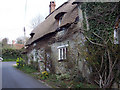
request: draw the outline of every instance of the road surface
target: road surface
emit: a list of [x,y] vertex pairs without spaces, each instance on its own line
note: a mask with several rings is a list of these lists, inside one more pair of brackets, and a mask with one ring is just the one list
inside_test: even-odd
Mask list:
[[34,79],[30,76],[14,68],[12,65],[16,63],[14,62],[2,62],[2,88],[49,88],[49,87],[39,81]]

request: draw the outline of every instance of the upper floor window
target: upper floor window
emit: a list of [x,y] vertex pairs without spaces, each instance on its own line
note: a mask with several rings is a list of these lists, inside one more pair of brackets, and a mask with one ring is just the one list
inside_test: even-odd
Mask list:
[[59,26],[60,26],[62,19],[63,15],[67,12],[62,12],[58,13],[55,17],[55,18],[57,21]]
[[36,43],[34,43],[33,46],[34,48],[36,45]]
[[62,18],[61,16],[58,20],[58,24],[60,27],[62,19]]

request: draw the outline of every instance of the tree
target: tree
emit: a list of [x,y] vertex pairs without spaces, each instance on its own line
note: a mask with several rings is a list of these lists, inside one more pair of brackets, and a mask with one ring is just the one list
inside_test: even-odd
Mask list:
[[44,18],[40,15],[38,15],[32,19],[31,24],[31,28],[34,29],[37,25],[38,27],[38,23],[39,25],[43,19]]
[[8,38],[3,38],[2,41],[2,47],[5,48],[9,48],[8,42]]
[[16,39],[16,43],[19,44],[23,44],[24,42],[24,37],[19,37]]
[[119,9],[120,3],[101,3],[96,2],[94,3],[85,3],[82,5],[83,15],[84,20],[83,21],[83,30],[81,31],[85,37],[86,39],[86,46],[88,51],[86,57],[86,61],[88,61],[90,65],[91,67],[92,65],[93,76],[92,78],[97,85],[99,85],[100,88],[110,88],[115,80],[115,83],[117,79],[116,79],[119,75],[120,74],[118,69],[117,67],[118,61],[119,63],[120,54],[118,54],[120,50],[119,45],[114,45],[113,41],[114,27],[116,19],[119,14],[120,10]]
[[3,45],[7,45],[8,43],[8,38],[4,38],[3,40],[2,38],[2,43]]

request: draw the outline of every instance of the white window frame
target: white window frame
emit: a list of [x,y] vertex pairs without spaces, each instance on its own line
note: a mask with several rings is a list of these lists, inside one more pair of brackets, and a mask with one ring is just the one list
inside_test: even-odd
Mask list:
[[58,60],[63,60],[67,59],[67,48],[68,44],[66,45],[59,46],[57,47],[58,51]]
[[120,33],[119,35],[120,31],[120,22],[118,25],[118,28],[114,29],[114,44],[120,44],[120,37],[119,39],[120,35],[119,37]]
[[118,39],[118,33],[116,29],[114,31],[114,44],[119,44]]

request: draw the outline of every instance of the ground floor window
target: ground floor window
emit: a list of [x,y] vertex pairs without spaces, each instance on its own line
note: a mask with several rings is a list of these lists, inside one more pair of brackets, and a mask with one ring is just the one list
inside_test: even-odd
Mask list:
[[69,45],[61,45],[63,46],[59,46],[58,49],[58,60],[63,60],[67,59],[67,46]]

